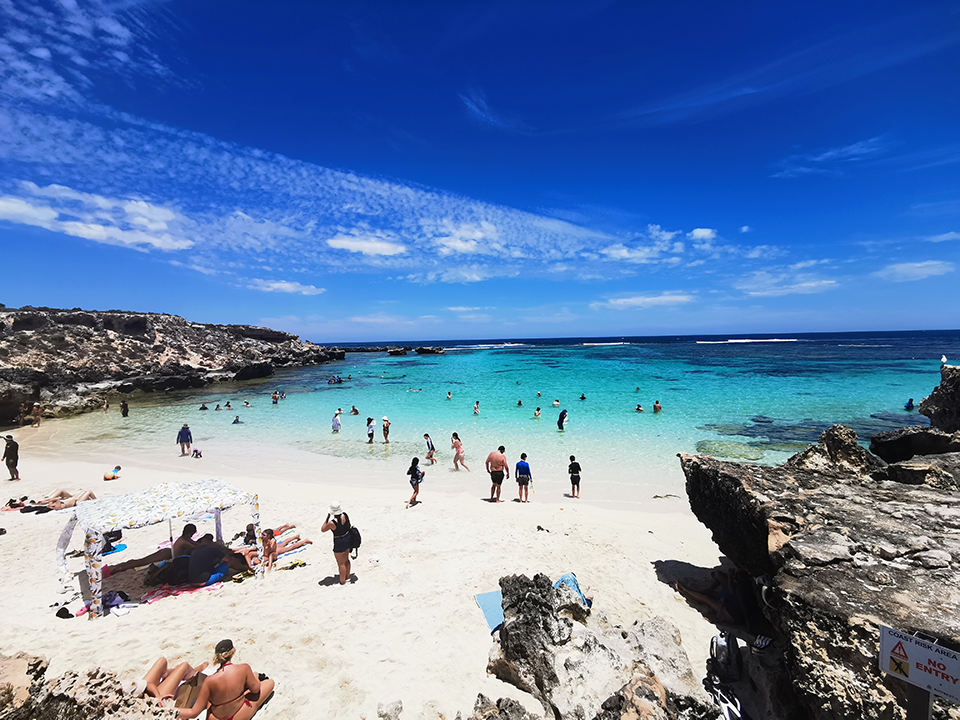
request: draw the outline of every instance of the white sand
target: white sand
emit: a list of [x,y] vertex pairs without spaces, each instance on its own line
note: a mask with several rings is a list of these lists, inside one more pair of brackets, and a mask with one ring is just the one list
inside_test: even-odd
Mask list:
[[[210,659],[215,642],[230,637],[238,647],[237,659],[276,679],[276,694],[258,718],[376,718],[376,705],[402,699],[405,718],[453,718],[458,710],[470,714],[478,691],[494,698],[510,695],[538,713],[541,707],[532,698],[486,674],[487,657],[493,641],[473,595],[498,589],[498,579],[506,574],[543,572],[552,578],[571,570],[595,598],[595,609],[624,626],[661,614],[679,627],[695,673],[701,674],[713,628],[655,576],[654,561],[674,561],[709,568],[718,564],[718,549],[682,499],[651,500],[649,513],[610,509],[610,498],[592,498],[586,476],[581,501],[562,496],[570,488],[561,480],[536,482],[531,504],[481,502],[490,490],[481,457],[468,457],[473,473],[453,473],[449,465],[421,465],[427,472],[418,507],[404,509],[410,490],[404,474],[409,458],[377,463],[287,452],[284,458],[268,457],[264,449],[205,443],[203,460],[181,458],[174,443],[149,456],[133,457],[98,440],[85,454],[69,459],[57,458],[57,438],[66,421],[13,432],[21,445],[21,483],[3,482],[2,502],[15,495],[36,498],[58,488],[91,489],[101,497],[143,488],[162,482],[218,477],[259,494],[264,526],[290,522],[316,543],[278,565],[300,558],[309,566],[141,606],[122,617],[59,620],[50,605],[62,599],[55,561],[55,543],[71,511],[44,514],[0,513],[0,525],[9,531],[0,540],[4,561],[0,599],[0,653],[23,651],[49,658],[51,675],[97,667],[138,678],[158,656],[195,664]],[[355,585],[317,585],[337,572],[329,535],[319,532],[330,500],[339,500],[364,535],[359,557],[354,563]],[[151,553],[166,536],[166,524],[125,532],[126,550],[111,557],[119,562]],[[230,538],[250,521],[245,508],[224,513],[224,535]],[[124,466],[119,480],[104,483],[101,476],[117,462]],[[516,497],[516,483],[504,482],[504,500]],[[71,548],[83,547],[79,530]],[[83,560],[73,559],[70,568],[79,571]]]

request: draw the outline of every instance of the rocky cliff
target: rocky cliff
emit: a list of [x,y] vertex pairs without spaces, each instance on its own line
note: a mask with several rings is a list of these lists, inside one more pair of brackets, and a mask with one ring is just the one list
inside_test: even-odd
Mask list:
[[[920,632],[953,649],[960,650],[960,467],[956,455],[912,455],[911,447],[952,449],[956,440],[948,429],[960,405],[960,383],[942,384],[925,404],[935,425],[943,421],[944,428],[925,429],[912,444],[899,435],[888,439],[890,465],[861,448],[853,431],[837,425],[822,433],[819,443],[797,454],[781,467],[764,467],[719,461],[708,456],[680,454],[691,510],[711,531],[721,551],[738,566],[769,585],[760,607],[779,633],[772,660],[749,663],[755,687],[763,688],[771,717],[793,720],[839,720],[847,718],[905,718],[903,684],[878,671],[879,624],[910,632]],[[945,369],[943,378],[954,377],[953,369]]]
[[79,412],[99,406],[105,397],[114,393],[151,392],[200,387],[213,381],[244,380],[269,376],[275,368],[308,366],[343,358],[344,352],[304,342],[294,335],[261,327],[194,323],[177,316],[146,313],[21,308],[0,310],[0,423],[15,423],[20,407],[38,402],[45,417]]

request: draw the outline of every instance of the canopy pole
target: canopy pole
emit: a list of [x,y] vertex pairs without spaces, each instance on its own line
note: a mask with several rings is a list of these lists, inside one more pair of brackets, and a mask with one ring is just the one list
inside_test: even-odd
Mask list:
[[251,512],[253,523],[255,527],[256,546],[259,562],[255,570],[255,575],[258,579],[263,576],[265,572],[264,553],[263,543],[261,535],[261,531],[259,503],[258,495],[254,494],[251,501]]
[[215,521],[215,538],[217,543],[222,545],[223,543],[222,527],[221,516],[221,509],[217,507],[214,511]]
[[175,555],[173,535],[172,530],[172,518],[168,518],[168,531],[170,543],[171,560],[175,559]]
[[73,512],[58,541],[57,550],[57,563],[60,575],[61,589],[61,593],[70,593],[73,589],[73,581],[74,577],[68,570],[66,559],[66,552],[78,521],[75,513]]
[[102,552],[105,543],[103,534],[96,530],[87,529],[85,536],[85,546],[84,550],[86,569],[90,589],[91,599],[88,616],[94,618],[103,616],[102,591]]

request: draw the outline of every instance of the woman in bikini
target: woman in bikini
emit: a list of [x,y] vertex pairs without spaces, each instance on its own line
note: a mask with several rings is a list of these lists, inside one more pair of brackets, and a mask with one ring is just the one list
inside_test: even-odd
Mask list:
[[275,683],[270,679],[259,680],[248,664],[235,664],[231,662],[235,649],[230,639],[220,640],[215,649],[214,664],[218,666],[218,670],[204,681],[197,699],[193,707],[178,710],[178,718],[197,718],[206,708],[208,720],[249,720],[272,694]]
[[458,464],[462,466],[469,471],[470,471],[469,467],[465,465],[464,458],[465,456],[461,441],[458,435],[455,431],[452,435],[452,442],[451,447],[455,452],[454,462],[455,470],[459,469]]

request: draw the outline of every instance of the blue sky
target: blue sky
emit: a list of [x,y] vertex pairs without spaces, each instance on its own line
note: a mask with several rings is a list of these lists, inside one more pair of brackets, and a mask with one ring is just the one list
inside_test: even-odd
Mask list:
[[170,312],[198,321],[267,324],[319,342],[386,340],[960,328],[960,8],[954,3],[483,2],[330,2],[0,0],[0,241],[4,273],[0,299],[4,304]]

